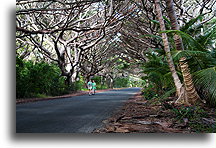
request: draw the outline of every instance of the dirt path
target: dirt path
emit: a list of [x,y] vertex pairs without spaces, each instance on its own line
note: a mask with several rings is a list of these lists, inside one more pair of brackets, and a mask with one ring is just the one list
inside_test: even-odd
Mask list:
[[93,132],[98,133],[189,133],[190,131],[186,125],[185,123],[180,124],[174,121],[175,118],[174,113],[169,110],[165,109],[163,105],[161,103],[144,100],[140,93],[139,93],[134,97],[129,99],[129,101],[114,115],[110,118],[104,121],[104,127],[96,130]]

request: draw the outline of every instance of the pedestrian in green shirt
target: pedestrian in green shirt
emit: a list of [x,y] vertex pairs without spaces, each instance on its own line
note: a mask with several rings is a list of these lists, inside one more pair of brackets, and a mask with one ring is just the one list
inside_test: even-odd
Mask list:
[[92,80],[92,84],[93,96],[95,94],[96,88],[96,84],[94,80]]

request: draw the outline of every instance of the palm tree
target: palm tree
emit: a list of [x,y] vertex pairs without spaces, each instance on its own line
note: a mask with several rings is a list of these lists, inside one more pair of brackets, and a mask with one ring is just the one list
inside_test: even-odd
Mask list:
[[[175,33],[181,36],[184,43],[184,47],[188,50],[176,51],[175,50],[175,54],[173,54],[174,61],[177,61],[183,57],[187,57],[187,61],[189,61],[189,65],[190,67],[191,73],[193,76],[193,81],[198,92],[200,96],[203,100],[203,102],[205,102],[211,106],[215,107],[216,103],[216,53],[215,43],[216,39],[216,27],[215,23],[216,21],[216,17],[209,22],[201,26],[198,24],[194,24],[198,21],[199,16],[196,18],[191,20],[182,27],[181,28],[182,31],[175,30],[165,31]],[[203,33],[202,35],[201,33],[201,27],[204,28]]]
[[[190,69],[189,71],[188,65],[186,61],[187,59],[186,57],[182,57],[179,62],[182,74],[183,74],[184,86],[186,91],[182,93],[185,93],[185,98],[181,97],[176,101],[179,102],[186,103],[188,102],[192,104],[195,104],[200,98],[196,90],[195,89],[191,74],[190,73]],[[179,27],[179,23],[178,25],[177,19],[173,5],[173,0],[165,0],[166,2],[166,7],[167,13],[171,23],[171,28],[174,30],[180,30]],[[174,40],[175,44],[177,50],[184,50],[184,48],[181,37],[179,35],[175,34],[174,36]],[[186,100],[187,98],[188,100],[188,101]]]
[[[176,93],[179,98],[178,100],[183,100],[185,104],[189,104],[190,103],[186,101],[188,100],[184,100],[185,99],[186,95],[185,97],[185,91],[183,85],[180,80],[175,67],[171,53],[168,40],[167,34],[162,32],[162,38],[164,45],[164,50],[166,54],[166,58],[172,75],[176,89]],[[166,30],[163,18],[161,9],[160,4],[160,0],[156,0],[154,1],[155,3],[156,11],[160,26],[160,30],[163,31],[165,31]]]
[[178,34],[182,38],[184,45],[185,50],[178,50],[172,51],[172,53],[173,59],[175,63],[178,63],[181,58],[186,57],[189,64],[190,72],[192,75],[194,84],[199,95],[202,99],[201,101],[206,103],[211,106],[215,107],[216,103],[216,69],[215,71],[216,63],[216,50],[215,46],[216,36],[216,24],[215,26],[216,18],[211,20],[213,21],[203,25],[204,30],[203,34],[200,33],[201,31],[199,23],[198,26],[194,20],[198,20],[195,18],[186,23],[185,25],[181,27],[181,31],[177,30],[167,30],[163,32],[168,34],[171,33]]

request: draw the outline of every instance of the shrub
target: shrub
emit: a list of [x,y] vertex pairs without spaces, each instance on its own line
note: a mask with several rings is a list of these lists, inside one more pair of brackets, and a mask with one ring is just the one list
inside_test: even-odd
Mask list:
[[144,87],[142,91],[142,93],[145,99],[149,100],[153,98],[158,96],[156,88],[155,89],[154,85],[149,85],[148,87]]
[[115,78],[114,81],[114,87],[119,88],[124,87],[128,87],[129,83],[129,78],[125,77],[117,77],[119,78]]
[[42,95],[59,95],[67,93],[68,91],[72,89],[71,86],[69,86],[65,85],[65,78],[60,76],[61,73],[57,65],[53,64],[49,64],[44,62],[35,63],[31,61],[25,61],[17,57],[16,62],[16,94],[17,98],[21,98],[34,97]]

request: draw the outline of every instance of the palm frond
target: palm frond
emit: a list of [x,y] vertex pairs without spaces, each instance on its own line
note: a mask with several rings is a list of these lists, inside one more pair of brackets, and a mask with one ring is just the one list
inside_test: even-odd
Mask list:
[[207,52],[199,51],[184,50],[182,51],[172,51],[172,55],[174,60],[177,61],[181,58],[183,57],[187,57],[187,59],[190,58],[197,57],[201,58],[205,57],[207,58],[211,58],[211,54]]
[[206,99],[208,103],[212,106],[215,106],[216,104],[216,67],[212,67],[210,68],[204,69],[194,73],[193,76],[194,82],[196,86],[196,88],[197,86],[202,94],[200,95],[205,94],[202,96],[206,98],[203,99]]
[[170,34],[168,33],[173,33],[178,35],[181,36],[184,42],[190,50],[196,50],[205,51],[205,47],[194,39],[193,37],[186,33],[179,30],[167,30],[159,32],[162,33],[166,33]]
[[210,51],[202,52],[204,51],[195,51],[185,50],[183,51],[173,51],[172,54],[173,58],[175,62],[178,62],[180,58],[185,57],[187,58],[188,63],[191,70],[191,72],[199,71],[200,70],[215,66],[216,64],[216,59]]
[[175,87],[165,93],[159,98],[161,99],[165,99],[169,97],[176,92],[176,88]]
[[192,19],[183,26],[180,28],[180,30],[185,32],[196,23],[197,23],[197,21],[202,19],[204,15],[203,14],[198,16],[197,17]]
[[205,47],[209,46],[207,45],[212,45],[212,41],[216,39],[216,26],[214,27],[209,31],[204,34],[205,35],[200,35],[196,37],[196,40]]

